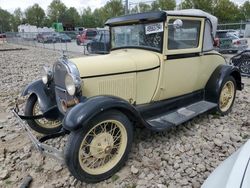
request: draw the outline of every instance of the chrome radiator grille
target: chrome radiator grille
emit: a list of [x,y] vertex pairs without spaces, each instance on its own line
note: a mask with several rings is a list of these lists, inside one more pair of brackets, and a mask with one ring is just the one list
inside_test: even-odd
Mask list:
[[62,107],[62,102],[64,101],[68,101],[73,99],[74,97],[69,95],[66,90],[65,81],[65,77],[68,72],[68,68],[66,64],[63,62],[58,61],[58,62],[55,63],[53,69],[54,73],[54,77],[55,89],[56,99],[57,105],[59,109],[62,113],[65,113],[65,109],[64,111]]

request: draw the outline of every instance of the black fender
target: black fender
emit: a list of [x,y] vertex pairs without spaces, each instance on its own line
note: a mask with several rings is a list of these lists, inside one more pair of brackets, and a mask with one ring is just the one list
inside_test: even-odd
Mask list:
[[145,122],[138,111],[129,103],[123,99],[119,98],[120,97],[108,96],[97,96],[86,99],[80,103],[75,106],[67,112],[63,121],[63,126],[66,130],[73,131],[78,129],[85,125],[87,125],[91,120],[93,118],[100,113],[109,110],[114,109],[120,111],[126,115],[131,120],[137,121],[139,123],[146,124]]
[[220,91],[223,80],[227,77],[230,76],[234,77],[234,78],[236,82],[236,89],[238,90],[242,90],[244,85],[242,84],[240,71],[239,70],[237,67],[229,65],[226,65],[222,64],[224,65],[219,65],[214,71],[210,77],[205,87],[205,99],[209,101],[217,103],[219,99]]
[[42,82],[42,80],[37,80],[27,85],[24,89],[21,94],[21,96],[25,96],[29,94],[29,95],[34,94],[37,96],[39,105],[42,112],[44,113],[48,111],[56,106],[56,101],[55,97],[54,88],[49,87]]

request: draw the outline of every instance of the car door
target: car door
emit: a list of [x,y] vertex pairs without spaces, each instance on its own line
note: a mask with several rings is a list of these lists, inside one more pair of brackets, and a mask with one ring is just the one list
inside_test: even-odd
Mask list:
[[[204,18],[200,18],[184,17],[183,16],[177,17],[173,17],[169,16],[167,19],[167,31],[165,37],[165,56],[163,64],[163,74],[161,82],[162,88],[160,96],[160,100],[175,97],[194,92],[202,88],[197,83],[201,61],[200,54],[202,47],[204,23]],[[181,22],[182,26],[176,28],[176,22]]]

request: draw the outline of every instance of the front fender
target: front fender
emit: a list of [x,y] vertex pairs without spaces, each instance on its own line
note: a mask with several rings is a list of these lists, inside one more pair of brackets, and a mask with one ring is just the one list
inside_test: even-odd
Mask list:
[[84,100],[84,101],[73,107],[70,111],[66,113],[63,123],[63,127],[67,130],[71,131],[76,130],[89,123],[90,120],[97,115],[102,112],[111,109],[115,109],[120,111],[126,115],[131,119],[136,119],[134,120],[141,122],[142,124],[146,124],[140,115],[140,114],[131,104],[124,100],[120,98],[112,96],[95,96],[97,97],[92,97]]
[[46,86],[42,81],[43,80],[37,80],[27,85],[24,89],[21,94],[21,96],[25,96],[29,94],[34,94],[37,96],[39,105],[41,110],[43,113],[47,111],[56,105],[56,103],[54,91],[52,88]]
[[217,103],[219,98],[221,86],[224,79],[225,78],[229,76],[230,76],[234,77],[237,86],[236,86],[238,90],[242,90],[243,89],[243,85],[241,81],[241,75],[239,70],[237,67],[228,65],[219,65],[214,71],[210,77],[205,87],[205,96],[206,100]]

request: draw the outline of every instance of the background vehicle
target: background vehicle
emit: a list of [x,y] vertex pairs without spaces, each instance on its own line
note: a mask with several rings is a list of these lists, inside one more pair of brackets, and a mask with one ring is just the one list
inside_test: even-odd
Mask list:
[[56,42],[56,41],[51,33],[40,33],[38,34],[36,40],[37,38],[37,42],[46,43],[51,43]]
[[83,31],[79,33],[81,34],[77,35],[77,37],[76,41],[77,45],[79,45],[86,44],[95,38],[98,33],[96,29],[86,29]]
[[110,50],[110,35],[109,31],[99,31],[95,38],[91,41],[88,43],[87,44],[87,49],[89,53],[95,53],[99,54],[108,53]]
[[65,34],[71,38],[72,40],[76,40],[78,33],[77,31],[67,31],[65,32],[60,32],[64,34]]
[[57,42],[71,42],[71,38],[67,35],[62,33],[55,33],[54,35],[53,33],[54,40]]
[[203,184],[201,188],[249,188],[250,186],[250,140],[248,140],[243,146],[224,161],[213,171]]
[[0,33],[0,38],[6,38],[6,37],[5,33]]
[[[101,56],[91,56],[68,59],[64,56],[54,64],[52,68],[44,68],[42,79],[31,83],[22,91],[22,97],[32,93],[27,100],[25,115],[31,117],[36,114],[34,109],[37,103],[42,114],[42,118],[52,121],[53,125],[57,122],[56,127],[47,126],[33,122],[29,127],[39,126],[44,131],[54,133],[37,140],[28,133],[37,147],[43,152],[64,161],[72,175],[80,181],[91,182],[97,182],[109,178],[121,168],[125,163],[132,145],[133,137],[133,128],[137,126],[144,126],[153,131],[164,131],[181,124],[205,112],[215,111],[224,116],[231,111],[236,95],[236,90],[243,90],[241,75],[237,67],[227,65],[224,58],[213,49],[213,39],[217,23],[217,18],[200,10],[190,9],[192,10],[162,11],[127,15],[109,19],[105,24],[110,27],[111,35],[111,50],[109,54]],[[64,152],[40,142],[68,133],[69,135]],[[57,133],[55,129],[59,129],[61,125],[61,121],[63,129]],[[29,129],[28,125],[22,124],[27,132]],[[15,111],[16,116],[20,118]]]
[[219,30],[216,32],[216,36],[215,40],[217,44],[218,50],[218,51],[223,52],[231,52],[236,53],[239,51],[240,51],[244,50],[248,48],[247,40],[243,38],[239,38],[236,34],[230,31],[226,30]]

